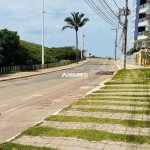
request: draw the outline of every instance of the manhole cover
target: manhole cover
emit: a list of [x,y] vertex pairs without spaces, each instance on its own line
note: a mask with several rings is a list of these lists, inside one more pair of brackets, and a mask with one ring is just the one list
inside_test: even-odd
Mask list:
[[99,71],[101,72],[97,72],[96,75],[113,75],[114,71]]

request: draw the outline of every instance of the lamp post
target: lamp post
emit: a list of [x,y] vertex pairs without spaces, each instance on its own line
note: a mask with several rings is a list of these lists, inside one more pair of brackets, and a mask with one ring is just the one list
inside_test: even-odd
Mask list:
[[114,54],[114,58],[116,62],[116,51],[117,45],[117,41],[118,29],[112,29],[110,30],[115,30],[116,32],[115,45]]
[[43,1],[43,6],[42,19],[42,65],[44,65],[44,12],[45,14],[44,9],[44,0]]
[[83,54],[85,41],[84,42],[85,35],[83,33],[83,51],[81,48],[81,59],[82,61],[82,56]]
[[67,40],[68,44],[67,43],[69,49],[69,40]]

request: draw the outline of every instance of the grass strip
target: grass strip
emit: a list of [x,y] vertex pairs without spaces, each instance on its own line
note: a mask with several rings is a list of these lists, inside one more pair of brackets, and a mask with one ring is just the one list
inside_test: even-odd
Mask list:
[[137,95],[133,94],[92,94],[85,96],[88,97],[95,97],[108,96],[116,96],[120,97],[118,96],[131,97],[141,97],[150,98],[150,95],[146,94],[138,94],[140,95],[136,94]]
[[144,81],[136,82],[128,82],[128,81],[121,83],[123,82],[117,81],[119,82],[115,81],[116,82],[112,81],[108,81],[110,82],[106,82],[103,84],[107,85],[120,84],[138,84],[136,85],[141,84],[145,84],[150,83],[150,82],[145,81],[143,82]]
[[121,103],[107,102],[90,102],[84,101],[86,102],[82,101],[78,101],[73,104],[78,105],[91,105],[95,106],[96,104],[96,106],[101,105],[99,106],[108,105],[121,106],[128,106],[141,107],[145,107],[149,108],[149,104],[135,104]]
[[146,99],[142,99],[128,98],[108,98],[104,97],[106,98],[101,97],[97,97],[97,98],[92,97],[90,98],[91,97],[88,97],[79,99],[81,101],[95,100],[99,100],[97,101],[102,100],[113,101],[111,100],[116,101],[131,101],[136,102],[134,101],[141,102],[149,102],[150,100]]
[[149,127],[150,125],[150,121],[146,121],[134,120],[122,120],[118,119],[104,118],[88,117],[72,116],[65,116],[57,115],[53,115],[45,119],[47,121],[54,121],[69,122],[93,122],[103,124],[103,123],[108,124],[118,124],[128,127],[142,127],[140,128]]
[[113,76],[112,80],[104,84],[145,84],[149,83],[149,81],[150,71],[147,69],[134,69],[132,70],[120,70],[114,75],[116,76]]
[[23,132],[22,135],[40,136],[49,136],[54,137],[52,136],[59,137],[77,137],[75,138],[91,141],[100,141],[104,140],[121,141],[126,142],[130,143],[130,142],[142,144],[146,143],[150,144],[150,137],[142,136],[128,135],[120,134],[116,134],[105,131],[101,131],[88,129],[80,130],[82,129],[62,129],[46,127],[35,126],[33,127],[32,127]]
[[118,113],[123,113],[138,114],[143,114],[147,115],[150,114],[150,110],[125,110],[111,109],[107,109],[93,108],[79,108],[76,110],[86,112],[103,112]]
[[28,146],[26,145],[16,144],[8,142],[4,142],[6,143],[0,144],[0,150],[55,150],[57,149],[42,147]]
[[126,89],[135,89],[133,90],[140,89],[144,89],[145,90],[150,89],[150,86],[148,86],[144,84],[143,86],[139,85],[141,86],[135,85],[137,86],[118,86],[120,85],[112,86],[114,85],[110,86],[105,86],[100,89],[123,89],[121,90]]
[[150,90],[143,90],[145,89],[141,90],[143,89],[137,90],[129,90],[131,89],[127,90],[121,90],[117,89],[119,90],[111,90],[107,91],[109,90],[105,91],[107,90],[100,90],[92,92],[94,93],[107,93],[120,92],[124,93],[127,92],[132,92],[136,93],[137,91],[137,93],[140,92],[147,93],[145,92],[150,92]]

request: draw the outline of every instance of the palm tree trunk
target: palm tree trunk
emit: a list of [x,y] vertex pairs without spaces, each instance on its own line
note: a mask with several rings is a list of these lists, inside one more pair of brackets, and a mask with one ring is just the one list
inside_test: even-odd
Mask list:
[[78,35],[76,30],[76,63],[78,63]]

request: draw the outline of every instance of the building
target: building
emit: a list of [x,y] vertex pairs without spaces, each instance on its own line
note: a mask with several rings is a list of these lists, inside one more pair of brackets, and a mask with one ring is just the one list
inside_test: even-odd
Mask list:
[[133,11],[132,26],[131,41],[131,47],[143,49],[147,49],[145,48],[150,47],[150,0],[132,0],[134,1],[133,8],[134,6]]

